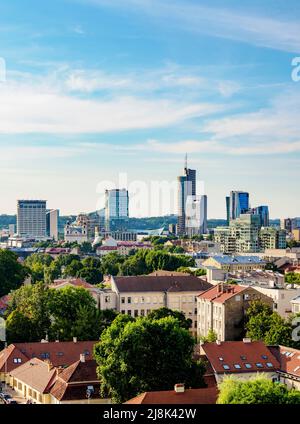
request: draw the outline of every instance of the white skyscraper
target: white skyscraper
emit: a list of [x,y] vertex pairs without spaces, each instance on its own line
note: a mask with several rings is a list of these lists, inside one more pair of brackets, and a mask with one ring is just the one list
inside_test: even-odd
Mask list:
[[59,210],[56,209],[46,210],[46,216],[47,232],[47,236],[52,239],[56,241],[58,240],[58,224]]
[[46,201],[42,200],[18,200],[17,205],[17,235],[23,238],[43,239],[47,237],[46,226]]
[[207,195],[192,195],[187,197],[186,203],[185,218],[185,224],[186,234],[191,237],[195,235],[206,234],[207,232]]

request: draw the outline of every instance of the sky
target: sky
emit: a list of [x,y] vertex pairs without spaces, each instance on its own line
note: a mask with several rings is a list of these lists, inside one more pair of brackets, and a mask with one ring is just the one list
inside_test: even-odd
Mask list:
[[47,199],[49,208],[59,208],[61,214],[73,214],[95,210],[103,206],[103,192],[105,188],[128,188],[130,193],[130,215],[139,217],[176,213],[176,178],[183,173],[184,157],[187,152],[189,167],[197,170],[198,193],[208,195],[208,218],[225,218],[225,196],[232,190],[244,190],[250,193],[251,206],[269,205],[271,218],[300,216],[300,67],[300,5],[298,0],[100,0],[1,0],[0,9],[0,213],[16,213],[16,199],[25,198]]

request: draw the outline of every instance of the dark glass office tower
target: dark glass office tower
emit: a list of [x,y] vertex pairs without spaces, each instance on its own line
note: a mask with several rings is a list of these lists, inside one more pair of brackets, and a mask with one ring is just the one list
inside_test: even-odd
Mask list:
[[178,216],[177,231],[178,235],[184,235],[186,232],[185,226],[186,216],[185,209],[186,211],[186,204],[187,196],[192,195],[196,196],[196,170],[189,169],[187,163],[187,155],[186,157],[184,171],[184,175],[177,178],[178,182]]

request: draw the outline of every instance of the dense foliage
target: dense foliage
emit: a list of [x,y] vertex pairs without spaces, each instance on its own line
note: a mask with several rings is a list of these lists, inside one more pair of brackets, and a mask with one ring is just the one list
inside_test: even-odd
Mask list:
[[6,250],[0,249],[0,297],[1,297],[7,294],[12,290],[17,289],[23,283],[29,271],[18,262],[17,257],[13,252]]
[[98,374],[101,384],[101,393],[112,398],[113,402],[123,402],[145,391],[162,390],[168,390],[173,389],[175,383],[184,383],[189,387],[203,387],[203,382],[204,364],[193,362],[192,356],[194,341],[188,330],[184,329],[178,319],[170,316],[159,319],[153,319],[153,317],[139,318],[135,319],[126,315],[119,315],[113,322],[102,334],[99,343],[95,345],[94,354],[98,364]]
[[258,300],[257,301],[253,301],[247,311],[246,324],[247,337],[249,337],[253,340],[262,340],[268,345],[282,345],[299,349],[300,347],[300,342],[293,336],[296,329],[293,321],[295,317],[292,316],[286,320],[280,316],[277,312],[273,312],[271,307]]
[[38,341],[48,336],[49,340],[54,340],[58,339],[64,341],[71,340],[75,336],[80,340],[98,340],[100,335],[105,328],[110,325],[117,314],[113,311],[107,310],[101,311],[96,308],[96,303],[94,299],[86,289],[82,288],[67,287],[57,290],[49,288],[40,282],[29,286],[23,286],[12,294],[9,307],[6,313],[7,320],[6,324],[7,332],[7,337],[10,342],[20,342],[25,341],[29,342]]
[[263,375],[259,375],[246,381],[237,379],[232,376],[225,378],[219,386],[220,393],[217,402],[219,404],[300,404],[300,391],[294,390],[289,390],[284,384],[278,383],[274,383]]

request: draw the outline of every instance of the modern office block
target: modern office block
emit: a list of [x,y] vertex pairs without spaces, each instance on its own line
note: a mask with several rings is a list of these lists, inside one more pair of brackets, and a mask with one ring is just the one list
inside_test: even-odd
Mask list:
[[43,239],[47,237],[46,224],[46,200],[18,200],[17,205],[17,232],[18,236],[24,238]]

